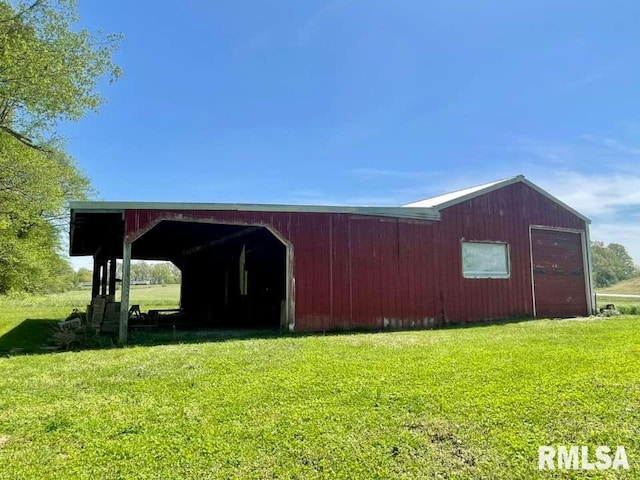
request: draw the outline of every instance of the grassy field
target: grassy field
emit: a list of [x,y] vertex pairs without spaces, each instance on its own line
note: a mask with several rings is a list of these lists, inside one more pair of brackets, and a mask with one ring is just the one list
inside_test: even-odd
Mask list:
[[[21,349],[27,353],[39,352],[40,348],[50,337],[50,328],[45,328],[45,324],[51,324],[67,317],[75,307],[84,312],[90,299],[90,289],[81,289],[58,294],[43,296],[29,296],[9,298],[0,296],[0,354],[16,348]],[[143,311],[155,308],[174,308],[178,306],[180,290],[179,285],[168,285],[164,286],[131,286],[131,304],[140,304]]]
[[[182,343],[74,352],[0,356],[0,478],[346,478],[470,478],[503,479],[538,478],[537,451],[539,445],[625,445],[631,471],[599,472],[599,478],[638,478],[640,465],[640,318],[628,316],[605,319],[544,320],[429,331],[226,339],[202,336],[181,337]],[[55,318],[66,314],[83,297],[59,297],[0,301],[0,342],[24,320]],[[543,472],[542,478],[582,478],[581,472]],[[139,292],[151,306],[168,300],[151,298],[153,289]]]
[[629,294],[640,295],[640,277],[636,277],[631,279],[623,281],[606,288],[596,290],[603,293],[624,294]]
[[597,289],[597,301],[598,307],[603,307],[608,304],[614,304],[618,309],[624,313],[636,314],[640,314],[640,298],[624,298],[607,296],[606,294],[640,295],[640,277],[636,277],[628,280],[623,281],[609,287],[601,289]]

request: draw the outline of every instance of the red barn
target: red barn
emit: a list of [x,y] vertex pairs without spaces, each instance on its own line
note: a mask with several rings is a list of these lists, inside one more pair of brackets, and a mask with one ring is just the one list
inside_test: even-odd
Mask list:
[[70,254],[94,256],[93,296],[115,294],[115,259],[123,258],[120,336],[125,340],[128,319],[129,259],[170,260],[182,271],[181,310],[202,326],[234,328],[247,327],[281,328],[298,331],[432,327],[447,323],[468,322],[523,316],[561,317],[587,315],[594,309],[591,278],[588,219],[520,175],[399,207],[340,207],[275,205],[78,202],[71,206]]

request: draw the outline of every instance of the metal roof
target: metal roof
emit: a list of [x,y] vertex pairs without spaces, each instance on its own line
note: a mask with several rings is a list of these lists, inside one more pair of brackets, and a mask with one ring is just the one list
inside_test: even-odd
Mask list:
[[336,206],[298,205],[264,204],[238,204],[216,203],[181,203],[159,202],[131,202],[97,201],[83,201],[81,202],[71,202],[70,207],[72,214],[77,213],[119,213],[128,210],[193,210],[216,211],[267,212],[296,213],[324,213],[349,214],[425,220],[440,220],[440,215],[437,209],[419,206],[409,209],[402,207],[370,207]]
[[591,220],[527,179],[522,175],[508,178],[476,186],[444,194],[403,205],[403,208],[431,208],[440,211],[449,207],[469,200],[516,183],[522,183],[533,189],[543,196],[566,209],[586,222],[591,224]]
[[516,183],[523,183],[545,197],[569,211],[586,222],[591,224],[591,220],[530,181],[522,175],[516,176],[456,191],[417,201],[398,207],[340,206],[264,204],[206,203],[138,202],[102,201],[93,201],[71,202],[70,206],[72,217],[77,213],[122,213],[126,210],[190,210],[213,211],[268,212],[293,213],[324,213],[347,214],[436,221],[440,221],[440,211],[449,207],[469,200]]

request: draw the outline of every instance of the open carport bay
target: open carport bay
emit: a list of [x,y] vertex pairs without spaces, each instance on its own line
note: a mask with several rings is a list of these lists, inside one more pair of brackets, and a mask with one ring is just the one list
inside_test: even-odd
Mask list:
[[[184,326],[212,328],[274,328],[286,327],[287,246],[266,227],[257,225],[226,224],[205,222],[162,220],[131,243],[131,258],[141,260],[160,260],[171,261],[182,271],[180,313],[164,320],[179,327]],[[81,229],[75,236],[88,251],[99,252],[94,257],[99,265],[93,294],[115,295],[115,268],[107,267],[108,262],[122,256],[117,246],[122,244],[122,231],[113,215],[93,215],[93,222],[86,231],[101,232],[99,236],[84,237]],[[163,315],[153,315],[152,324],[163,319]],[[85,224],[76,218],[76,226]],[[100,224],[110,228],[97,229]]]

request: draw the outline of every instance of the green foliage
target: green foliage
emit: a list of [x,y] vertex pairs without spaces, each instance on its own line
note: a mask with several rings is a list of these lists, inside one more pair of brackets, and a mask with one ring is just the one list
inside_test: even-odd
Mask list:
[[[190,343],[36,355],[7,355],[0,360],[0,409],[0,459],[4,478],[234,478],[362,479],[383,478],[522,479],[541,478],[537,468],[538,445],[553,445],[624,445],[631,464],[631,471],[600,471],[594,478],[636,478],[640,452],[638,392],[640,381],[640,319],[634,316],[592,320],[534,321],[469,328],[407,332],[224,339],[202,337]],[[15,310],[7,300],[0,310],[0,340],[26,318],[55,318],[60,310],[25,306]],[[544,478],[584,478],[584,471],[549,472]]]
[[60,230],[63,226],[62,219],[66,217],[66,201],[75,198],[83,198],[89,190],[88,180],[81,175],[70,158],[59,151],[43,151],[29,147],[10,136],[0,132],[0,294],[12,290],[23,290],[31,292],[46,291],[56,291],[73,286],[73,273],[70,266],[60,256]]
[[120,76],[120,71],[111,61],[113,50],[117,47],[120,37],[115,35],[92,34],[85,29],[76,29],[77,17],[75,0],[33,0],[14,3],[0,0],[0,107],[0,128],[25,141],[50,139],[59,120],[78,120],[88,110],[96,110],[104,100],[96,90],[97,84],[104,74],[114,80]]
[[176,266],[169,262],[165,262],[151,265],[150,278],[152,284],[158,284],[162,285],[167,284],[175,284],[180,282],[180,270]]
[[[179,284],[181,280],[181,272],[173,263],[169,262],[150,263],[143,261],[135,261],[131,263],[130,275],[132,281],[148,281],[152,284]],[[122,266],[119,262],[117,268],[117,277],[121,276],[121,270]]]
[[132,281],[150,281],[151,271],[152,265],[146,262],[142,261],[132,263],[130,271],[130,276]]
[[624,246],[613,243],[606,245],[602,242],[595,241],[591,245],[594,280],[595,286],[600,288],[609,286],[620,281],[626,280],[631,278],[638,274],[638,268]]
[[89,182],[64,150],[63,144],[55,138],[55,126],[62,120],[77,120],[88,110],[95,110],[103,100],[95,89],[104,74],[116,79],[120,73],[110,60],[118,39],[113,36],[92,35],[85,30],[75,28],[75,0],[35,0],[29,3],[0,0],[0,294],[15,290],[33,292],[62,290],[74,284],[73,273],[61,256],[60,230],[67,215],[66,205],[69,200],[85,198],[90,191]]
[[75,284],[85,283],[93,281],[92,280],[92,271],[86,268],[79,268],[77,272],[75,274]]

